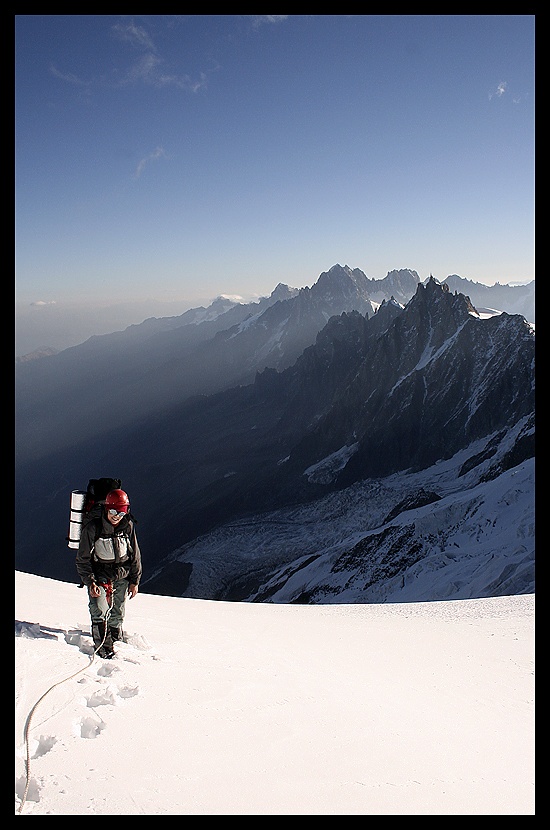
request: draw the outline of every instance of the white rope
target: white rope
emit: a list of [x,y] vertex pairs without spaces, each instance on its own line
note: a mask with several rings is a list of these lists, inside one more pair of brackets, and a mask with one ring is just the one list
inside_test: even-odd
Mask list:
[[30,758],[29,735],[31,722],[35,712],[39,705],[52,690],[64,683],[74,678],[92,666],[96,655],[103,646],[108,632],[108,622],[113,604],[113,597],[111,594],[111,603],[105,617],[105,629],[102,641],[93,652],[91,656],[88,664],[74,673],[52,685],[36,702],[30,711],[25,724],[24,733],[24,738],[26,746],[26,784],[25,789],[20,806],[17,813],[22,813],[28,794],[31,779],[30,772]]

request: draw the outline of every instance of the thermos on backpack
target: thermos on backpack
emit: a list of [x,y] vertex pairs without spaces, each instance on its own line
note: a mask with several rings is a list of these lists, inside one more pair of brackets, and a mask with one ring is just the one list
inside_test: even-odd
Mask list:
[[69,532],[67,538],[69,548],[78,550],[83,527],[93,515],[92,509],[95,504],[97,508],[103,503],[110,492],[121,488],[121,480],[113,478],[89,479],[87,490],[75,490],[71,491]]
[[81,535],[84,511],[84,506],[87,494],[86,491],[78,490],[71,491],[70,512],[70,516],[68,540],[68,547],[74,549],[78,549]]

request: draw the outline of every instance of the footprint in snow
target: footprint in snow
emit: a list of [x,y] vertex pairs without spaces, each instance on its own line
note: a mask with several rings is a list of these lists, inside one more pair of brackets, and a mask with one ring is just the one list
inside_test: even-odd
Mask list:
[[90,717],[84,717],[76,726],[76,734],[85,739],[93,739],[98,737],[106,726],[106,724],[102,721],[98,723],[93,717],[89,716]]
[[119,698],[125,699],[133,697],[139,694],[139,686],[128,685],[119,687],[108,686],[95,692],[87,699],[86,704],[88,708],[95,708],[104,705],[116,705]]
[[48,753],[53,747],[57,743],[57,739],[53,736],[47,736],[41,735],[39,739],[36,743],[36,745],[31,755],[32,758],[38,758]]
[[[31,801],[36,802],[40,802],[40,788],[35,778],[31,777],[30,779],[26,797],[27,802]],[[25,775],[24,775],[17,778],[16,783],[16,794],[19,799],[22,800],[27,786],[27,780]]]
[[99,667],[97,672],[98,676],[103,677],[109,677],[115,673],[120,671],[120,668],[115,665],[111,664],[104,664]]
[[95,692],[87,699],[86,704],[88,708],[95,708],[104,705],[115,705],[117,701],[116,691],[110,687],[108,687]]

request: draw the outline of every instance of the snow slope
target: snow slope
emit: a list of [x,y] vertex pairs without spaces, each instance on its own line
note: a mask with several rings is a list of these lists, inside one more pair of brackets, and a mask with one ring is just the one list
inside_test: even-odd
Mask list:
[[[16,595],[16,815],[534,815],[533,595],[404,604],[306,605],[233,603],[140,594],[127,605],[127,638],[112,661],[92,660],[86,595],[74,585],[17,572]],[[30,761],[29,784],[25,802],[25,724],[35,705],[28,730]]]

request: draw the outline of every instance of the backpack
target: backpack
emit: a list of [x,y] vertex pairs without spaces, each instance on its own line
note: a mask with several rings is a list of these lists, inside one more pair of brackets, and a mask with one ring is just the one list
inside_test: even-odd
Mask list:
[[121,488],[121,480],[113,478],[100,478],[98,479],[90,479],[86,491],[76,490],[71,491],[71,504],[69,528],[67,539],[69,548],[78,550],[82,530],[90,521],[102,517],[102,507],[108,493],[113,490]]

